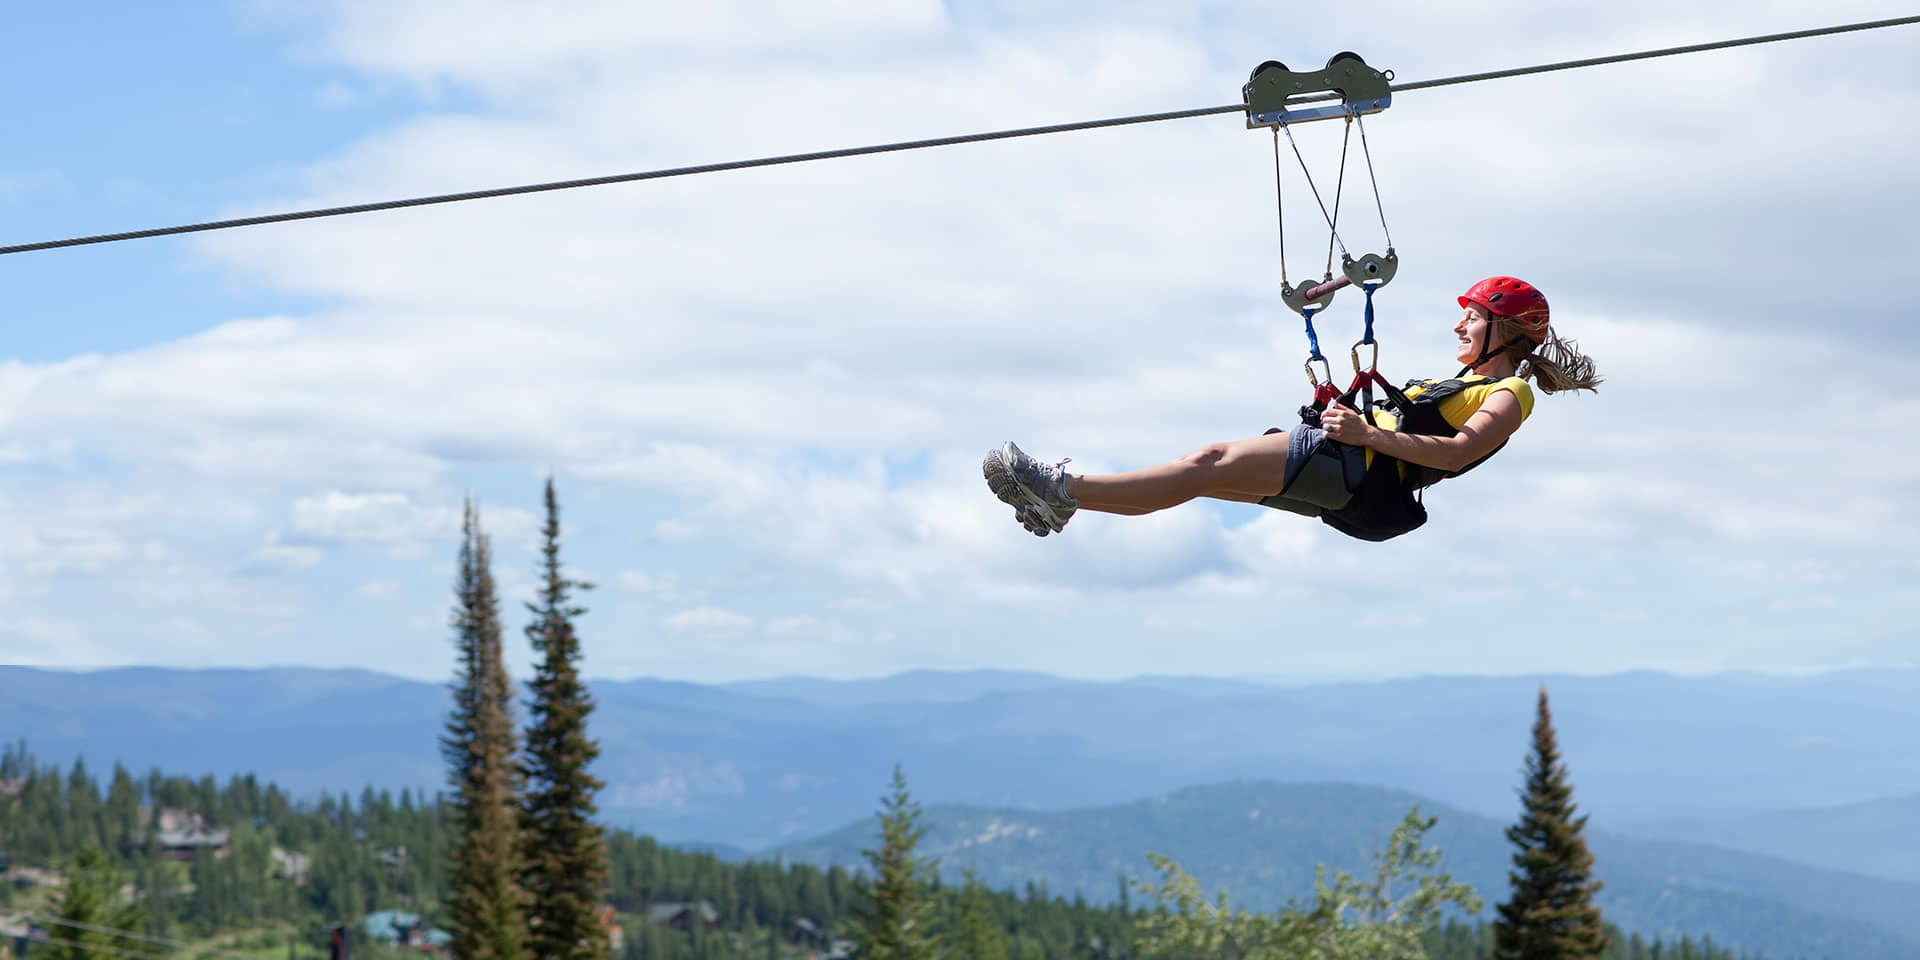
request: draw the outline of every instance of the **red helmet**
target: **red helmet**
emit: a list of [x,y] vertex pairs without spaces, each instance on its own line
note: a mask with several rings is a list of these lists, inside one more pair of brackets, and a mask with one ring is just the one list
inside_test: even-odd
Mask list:
[[1527,337],[1536,344],[1544,342],[1548,336],[1549,307],[1545,296],[1531,284],[1513,277],[1497,276],[1479,281],[1458,298],[1459,305],[1464,308],[1470,303],[1478,304],[1493,314],[1516,322]]

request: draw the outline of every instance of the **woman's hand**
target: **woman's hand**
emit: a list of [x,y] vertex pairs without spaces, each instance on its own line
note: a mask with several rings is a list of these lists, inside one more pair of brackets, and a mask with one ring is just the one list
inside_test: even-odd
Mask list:
[[1356,411],[1338,403],[1332,403],[1321,413],[1321,425],[1327,437],[1354,446],[1366,446],[1369,434],[1373,429],[1363,416]]

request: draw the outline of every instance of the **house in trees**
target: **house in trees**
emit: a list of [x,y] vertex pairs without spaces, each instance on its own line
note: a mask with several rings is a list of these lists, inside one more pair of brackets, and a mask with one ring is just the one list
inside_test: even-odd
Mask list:
[[810,918],[803,917],[798,919],[787,929],[786,942],[791,946],[800,948],[809,960],[847,960],[853,956],[855,945],[851,940],[833,937],[832,932]]
[[201,815],[192,811],[163,807],[151,816],[155,829],[153,839],[161,857],[174,860],[191,860],[202,850],[207,850],[218,859],[229,854],[230,831],[212,829]]
[[275,845],[270,851],[273,873],[276,878],[290,879],[297,885],[306,885],[311,865],[310,858],[305,854],[285,850]]
[[652,921],[682,931],[691,930],[696,923],[710,931],[719,925],[720,917],[718,912],[710,902],[704,900],[697,903],[663,903],[651,905],[647,914]]
[[789,927],[785,941],[790,945],[810,948],[825,945],[831,938],[812,918],[800,917]]
[[200,850],[207,850],[216,858],[224,858],[230,851],[230,832],[225,830],[183,831],[170,831],[162,830],[156,834],[155,839],[159,854],[165,858],[175,860],[192,860]]
[[372,940],[427,954],[440,955],[445,953],[452,941],[451,934],[446,931],[429,927],[418,914],[392,910],[370,913],[361,926],[366,937]]

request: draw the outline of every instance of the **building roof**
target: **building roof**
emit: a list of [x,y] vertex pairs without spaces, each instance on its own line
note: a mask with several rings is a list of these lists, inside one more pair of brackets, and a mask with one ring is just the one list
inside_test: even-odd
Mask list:
[[426,928],[419,914],[394,910],[384,910],[370,913],[363,922],[362,928],[367,937],[389,943],[397,943],[401,940],[403,932],[411,931],[410,942],[443,947],[451,943],[452,937],[449,932],[436,928]]
[[195,830],[162,830],[157,833],[156,839],[159,845],[172,848],[189,847],[222,847],[228,844],[231,832],[224,830],[199,831]]
[[417,926],[420,921],[419,915],[396,910],[384,910],[370,913],[362,923],[363,931],[370,937],[387,942],[398,942],[402,930]]
[[648,909],[649,918],[656,921],[665,921],[670,920],[684,912],[697,911],[703,923],[713,923],[718,921],[720,915],[710,902],[702,901],[697,904],[680,902],[653,904]]

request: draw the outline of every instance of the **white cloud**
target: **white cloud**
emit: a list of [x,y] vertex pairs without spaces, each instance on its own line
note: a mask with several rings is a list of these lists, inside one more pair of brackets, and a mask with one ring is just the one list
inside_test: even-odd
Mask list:
[[323,559],[323,553],[316,547],[292,545],[270,541],[256,549],[251,559],[252,565],[260,570],[298,570],[313,567]]
[[752,618],[723,608],[706,606],[684,610],[668,616],[662,621],[665,626],[676,631],[703,632],[734,632],[750,629],[753,624]]
[[[593,603],[609,623],[750,635],[738,661],[674,664],[673,670],[844,672],[929,664],[1028,666],[1082,673],[1230,670],[1676,667],[1822,658],[1821,648],[1736,635],[1750,610],[1774,610],[1781,635],[1819,623],[1872,636],[1916,605],[1866,559],[1901,553],[1917,532],[1904,501],[1920,484],[1920,448],[1889,428],[1920,411],[1873,385],[1900,382],[1920,346],[1906,326],[1916,296],[1889,282],[1912,256],[1912,144],[1895,134],[1866,143],[1857,132],[1919,100],[1920,77],[1893,38],[1864,36],[1406,94],[1367,127],[1403,272],[1379,298],[1383,366],[1396,377],[1445,371],[1453,295],[1471,277],[1509,271],[1534,278],[1611,379],[1598,397],[1551,398],[1499,459],[1430,493],[1431,527],[1394,545],[1356,545],[1305,519],[1244,508],[1191,506],[1145,518],[1078,517],[1062,536],[1034,542],[983,489],[978,454],[1005,438],[1088,470],[1128,469],[1287,422],[1304,395],[1298,318],[1278,308],[1267,138],[1226,117],[369,215],[201,237],[194,248],[213,267],[287,300],[279,315],[208,323],[201,336],[54,363],[0,363],[0,491],[15,505],[80,481],[128,502],[115,514],[71,496],[0,529],[0,560],[30,577],[5,586],[3,613],[44,613],[59,579],[142,575],[133,593],[206,624],[234,567],[294,571],[259,620],[272,624],[336,564],[354,564],[329,597],[381,583],[423,607],[444,602],[447,574],[400,568],[451,555],[462,495],[531,506],[538,474],[564,480],[573,563],[621,572]],[[459,112],[432,108],[311,159],[296,192],[232,212],[322,205],[1230,101],[1251,64],[1275,55],[1299,65],[1349,47],[1411,79],[1511,65],[1500,52],[1462,41],[1499,18],[1542,60],[1803,25],[1793,6],[1690,9],[1630,2],[1598,29],[1528,4],[1397,12],[1391,31],[1336,24],[1311,44],[1216,26],[1272,17],[1258,5],[1120,4],[1095,23],[1053,4],[708,4],[665,15],[611,2],[554,16],[507,3],[339,3],[320,14],[321,58],[352,71],[339,91],[401,85],[463,95]],[[1536,602],[1584,620],[1564,645],[1495,639],[1466,652],[1398,641],[1395,629]],[[537,514],[487,506],[504,597],[530,596]],[[1270,642],[1274,604],[1377,622],[1383,636],[1338,646]],[[1288,157],[1290,265],[1295,279],[1317,271],[1324,236]],[[1365,183],[1352,177],[1342,226],[1356,248],[1376,243]],[[1348,295],[1320,323],[1334,354],[1357,333],[1358,304]],[[1774,79],[1785,74],[1824,107],[1780,122]],[[1339,128],[1325,123],[1298,131],[1309,157],[1331,167]],[[1664,623],[1705,614],[1727,633],[1676,642]],[[1875,103],[1840,96],[1872,63]],[[1027,617],[1052,632],[1042,645],[1003,627]],[[1808,563],[1820,590],[1782,604]],[[1625,617],[1636,635],[1599,643]]]
[[301,498],[292,505],[291,530],[304,537],[323,542],[391,544],[419,539],[448,539],[458,528],[458,514],[449,509],[422,509],[413,504],[406,495],[398,493],[349,494],[338,491],[329,491],[318,496]]
[[683,577],[672,573],[658,574],[643,570],[626,570],[617,574],[614,579],[618,586],[629,592],[657,597],[668,602],[682,602],[700,599],[700,592],[687,586]]
[[77,623],[41,618],[34,618],[0,627],[0,661],[22,665],[77,665],[92,657],[98,656],[98,651],[90,648],[84,631]]

